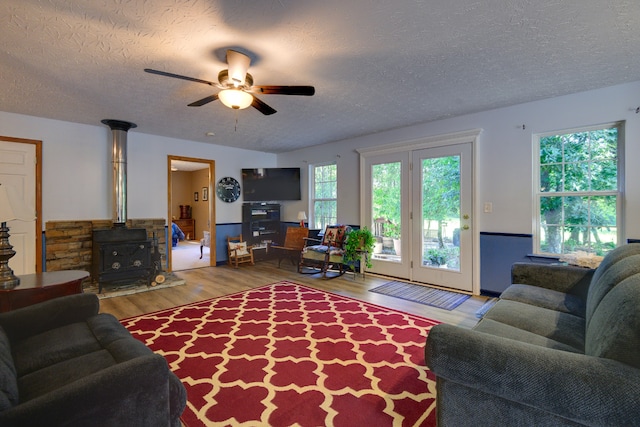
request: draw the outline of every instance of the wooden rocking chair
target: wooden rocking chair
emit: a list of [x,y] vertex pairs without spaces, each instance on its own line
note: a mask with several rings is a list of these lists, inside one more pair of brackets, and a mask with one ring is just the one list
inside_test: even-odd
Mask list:
[[[316,274],[321,273],[321,278],[333,278],[341,276],[348,270],[348,266],[344,264],[344,245],[347,236],[352,227],[341,225],[327,226],[322,240],[306,238],[308,245],[303,248],[298,269],[299,273],[308,274]],[[337,271],[337,274],[327,275],[327,271]]]
[[248,263],[254,265],[253,247],[248,247],[242,235],[231,237],[227,237],[228,260],[228,264],[237,268],[240,263]]

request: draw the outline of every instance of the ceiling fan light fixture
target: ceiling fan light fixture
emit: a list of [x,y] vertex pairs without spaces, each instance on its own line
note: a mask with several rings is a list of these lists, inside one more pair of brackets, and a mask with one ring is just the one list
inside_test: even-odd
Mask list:
[[253,101],[253,96],[248,93],[238,89],[224,89],[218,93],[218,97],[221,102],[226,106],[232,109],[243,109],[247,108],[252,105]]

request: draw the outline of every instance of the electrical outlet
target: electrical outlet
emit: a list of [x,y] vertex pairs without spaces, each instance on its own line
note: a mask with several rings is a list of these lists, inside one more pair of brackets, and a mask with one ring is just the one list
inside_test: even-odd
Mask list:
[[484,207],[484,212],[487,213],[492,213],[493,209],[492,203],[490,202],[485,202]]

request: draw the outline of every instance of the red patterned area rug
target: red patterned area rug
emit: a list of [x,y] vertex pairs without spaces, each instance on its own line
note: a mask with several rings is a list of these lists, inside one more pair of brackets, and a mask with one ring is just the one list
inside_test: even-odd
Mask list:
[[438,322],[289,282],[278,283],[231,295],[127,319],[122,322],[133,335],[165,358],[187,389],[188,402],[181,421],[187,426],[435,426],[435,379],[424,363],[425,339],[431,327]]

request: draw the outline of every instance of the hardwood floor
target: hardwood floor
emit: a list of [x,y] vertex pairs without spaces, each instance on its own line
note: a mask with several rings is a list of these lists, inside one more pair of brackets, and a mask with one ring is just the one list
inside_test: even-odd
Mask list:
[[473,296],[454,310],[449,311],[367,291],[393,279],[367,274],[365,278],[348,273],[339,278],[329,280],[320,278],[319,275],[298,274],[296,267],[284,261],[279,269],[276,261],[262,261],[253,266],[242,266],[237,269],[227,266],[209,267],[175,272],[175,275],[185,280],[186,285],[101,300],[101,312],[108,312],[121,319],[176,306],[242,291],[283,280],[287,280],[319,289],[350,297],[444,322],[470,328],[478,323],[474,313],[483,305],[487,298]]

